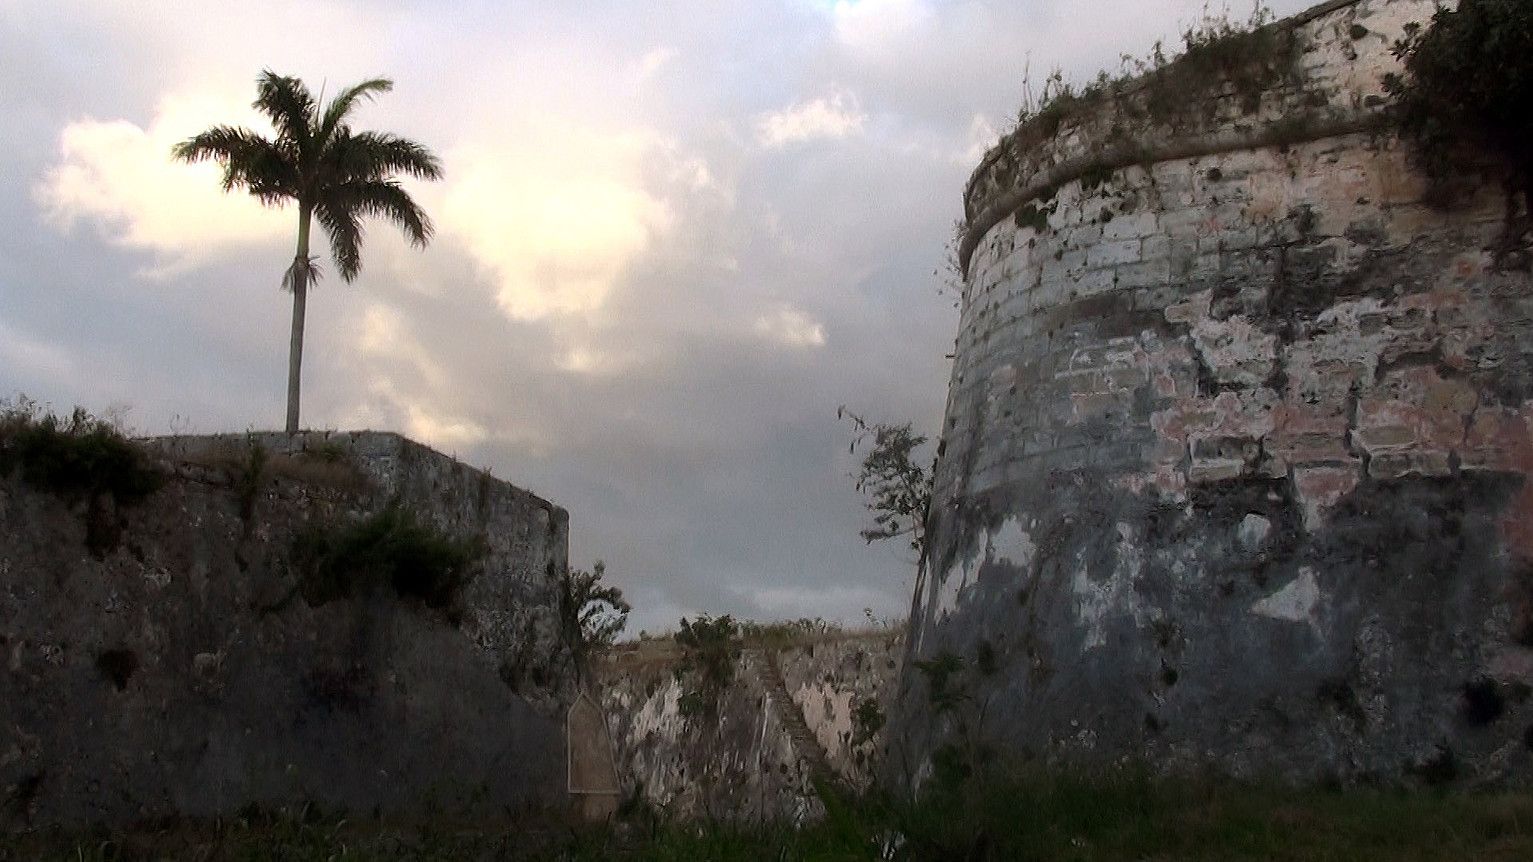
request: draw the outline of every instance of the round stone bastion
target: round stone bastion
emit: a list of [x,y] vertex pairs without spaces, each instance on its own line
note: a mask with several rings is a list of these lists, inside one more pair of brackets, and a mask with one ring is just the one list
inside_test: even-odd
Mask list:
[[1526,783],[1533,770],[1533,296],[1524,249],[1511,249],[1505,169],[1469,152],[1455,178],[1428,182],[1390,125],[1382,77],[1400,66],[1391,49],[1411,22],[1430,23],[1433,0],[1342,0],[1201,50],[1105,92],[1069,98],[1023,123],[984,158],[966,188],[961,315],[928,524],[928,558],[917,590],[890,760],[900,780],[918,785],[968,761],[1146,765],[1156,772],[1202,772],[1299,782]]

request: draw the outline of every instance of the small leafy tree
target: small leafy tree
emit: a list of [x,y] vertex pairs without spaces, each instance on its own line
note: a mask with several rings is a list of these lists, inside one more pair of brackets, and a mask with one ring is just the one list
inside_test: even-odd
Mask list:
[[560,578],[559,610],[562,633],[574,659],[577,673],[584,675],[588,668],[590,656],[611,645],[624,628],[632,607],[624,598],[619,588],[602,582],[605,575],[605,563],[597,560],[591,570],[567,570]]
[[1528,211],[1533,199],[1533,55],[1533,5],[1526,0],[1461,0],[1457,8],[1439,7],[1426,28],[1412,23],[1393,51],[1403,62],[1403,74],[1389,74],[1384,80],[1401,137],[1413,144],[1416,163],[1430,178],[1442,183],[1459,171],[1465,152],[1478,150],[1496,155],[1509,169],[1508,245],[1520,246],[1529,229]]
[[917,463],[915,452],[927,442],[927,437],[915,434],[911,422],[898,425],[872,423],[842,407],[838,409],[838,417],[848,420],[853,426],[855,434],[849,450],[854,454],[862,444],[871,444],[855,477],[857,490],[868,497],[867,506],[873,516],[873,524],[859,533],[867,543],[905,536],[924,562],[926,547],[925,527],[932,494],[932,471]]
[[687,692],[682,696],[680,705],[682,713],[689,716],[716,716],[719,697],[733,679],[735,663],[740,651],[740,626],[729,614],[714,618],[705,614],[692,621],[682,618],[673,640],[683,649],[683,659],[677,670],[678,676],[696,670],[700,684],[698,688]]

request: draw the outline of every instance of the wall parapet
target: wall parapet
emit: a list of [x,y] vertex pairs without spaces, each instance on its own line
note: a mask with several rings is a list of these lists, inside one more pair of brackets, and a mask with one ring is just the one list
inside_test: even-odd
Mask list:
[[1262,56],[1236,58],[1236,67],[1270,63],[1282,86],[1263,86],[1259,94],[1225,79],[1208,79],[1206,93],[1161,93],[1192,60],[1187,55],[1137,78],[1112,83],[1060,111],[1048,110],[1022,124],[987,152],[965,186],[965,223],[958,250],[959,265],[965,274],[978,243],[1000,221],[1065,184],[1131,166],[1266,147],[1279,147],[1384,128],[1386,121],[1382,68],[1373,76],[1337,75],[1334,58],[1315,57],[1322,31],[1344,27],[1353,41],[1369,38],[1399,38],[1399,22],[1383,21],[1374,25],[1387,28],[1380,34],[1361,22],[1373,17],[1367,0],[1333,0],[1233,39],[1248,39]]

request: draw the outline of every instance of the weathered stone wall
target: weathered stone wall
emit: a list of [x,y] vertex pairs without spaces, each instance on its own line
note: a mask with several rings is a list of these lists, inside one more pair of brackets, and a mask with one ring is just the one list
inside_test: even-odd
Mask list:
[[[17,477],[0,479],[0,773],[4,825],[120,823],[146,818],[230,813],[248,804],[274,806],[308,801],[362,812],[563,803],[563,748],[557,704],[572,687],[567,654],[555,635],[553,574],[565,565],[568,516],[556,506],[393,434],[361,433],[150,440],[171,480],[140,504],[103,512],[30,487]],[[432,609],[385,591],[311,606],[296,591],[293,539],[312,522],[345,523],[396,500],[449,535],[482,537],[485,547],[457,611]],[[86,547],[90,519],[107,518],[113,542]],[[251,443],[269,454],[259,472],[251,472]]]
[[1169,768],[1212,765],[1238,775],[1273,774],[1296,778],[1512,778],[1533,766],[1533,612],[1533,289],[1528,274],[1497,267],[1506,204],[1495,165],[1466,163],[1456,201],[1441,206],[1380,119],[1382,74],[1397,67],[1389,48],[1409,22],[1431,18],[1427,0],[1331,2],[1280,26],[1292,61],[1281,80],[1256,95],[1218,86],[1167,116],[1152,111],[1157,75],[1042,134],[1026,127],[989,154],[968,187],[965,292],[930,522],[933,573],[918,589],[911,635],[912,657],[962,663],[946,687],[968,697],[938,704],[929,672],[908,669],[897,719],[915,782],[929,776],[938,753],[996,749],[1076,764],[1130,758]]
[[[849,787],[867,787],[885,742],[886,701],[897,674],[897,659],[903,648],[903,634],[894,632],[830,636],[781,648],[745,648],[736,657],[730,684],[720,693],[715,713],[689,713],[684,704],[688,694],[702,690],[697,671],[683,669],[682,655],[669,644],[653,642],[625,645],[605,659],[595,676],[615,743],[619,771],[627,797],[636,797],[671,816],[802,821],[820,816],[823,810],[813,785],[817,761],[827,765],[829,779]],[[774,685],[767,649],[774,655],[784,687]]]

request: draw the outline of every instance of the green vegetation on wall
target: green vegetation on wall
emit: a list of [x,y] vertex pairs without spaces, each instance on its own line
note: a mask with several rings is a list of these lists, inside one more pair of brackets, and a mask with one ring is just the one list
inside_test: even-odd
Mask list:
[[679,680],[689,679],[695,683],[695,687],[688,687],[680,697],[679,708],[686,717],[716,717],[719,699],[733,679],[735,664],[740,652],[740,628],[730,615],[715,618],[701,614],[694,622],[683,618],[674,639],[683,651],[683,657],[675,673]]
[[457,539],[420,522],[412,512],[396,502],[373,515],[341,526],[316,521],[296,537],[292,554],[300,574],[299,591],[310,605],[319,605],[333,600],[359,595],[385,586],[401,597],[420,600],[428,607],[454,612],[460,592],[469,578],[471,564],[483,554],[483,544],[475,539]]
[[[1217,114],[1209,103],[1226,95],[1234,96],[1242,113],[1251,114],[1259,108],[1262,93],[1296,76],[1299,42],[1293,29],[1274,25],[1271,10],[1258,2],[1244,21],[1231,20],[1226,13],[1209,14],[1182,32],[1182,50],[1169,56],[1163,43],[1157,42],[1148,55],[1140,59],[1125,55],[1117,75],[1103,71],[1088,84],[1078,86],[1067,81],[1058,69],[1047,76],[1035,98],[1027,82],[1023,82],[1028,96],[1018,114],[1018,126],[1006,142],[1012,152],[1024,152],[1053,138],[1066,122],[1114,103],[1129,120],[1149,120],[1176,128],[1199,125]],[[1003,152],[995,158],[999,173],[1018,168],[1015,157]]]
[[121,509],[139,502],[160,488],[165,478],[146,453],[112,424],[77,407],[66,420],[40,408],[36,403],[23,397],[12,403],[0,404],[0,476],[18,475],[27,485],[73,504],[84,502],[85,546],[98,559],[117,546],[124,526]]
[[1412,144],[1416,164],[1445,192],[1478,152],[1495,156],[1509,172],[1508,234],[1504,251],[1519,250],[1527,266],[1525,247],[1530,227],[1529,211],[1533,200],[1533,64],[1533,5],[1524,0],[1463,0],[1454,8],[1438,8],[1427,28],[1413,23],[1394,51],[1403,62],[1404,72],[1385,77],[1385,89],[1394,99],[1393,110],[1401,136]]
[[34,402],[23,399],[0,410],[0,476],[18,473],[23,481],[40,490],[73,500],[109,497],[119,505],[132,505],[157,490],[164,480],[145,453],[112,424],[77,407],[66,420],[39,408]]

